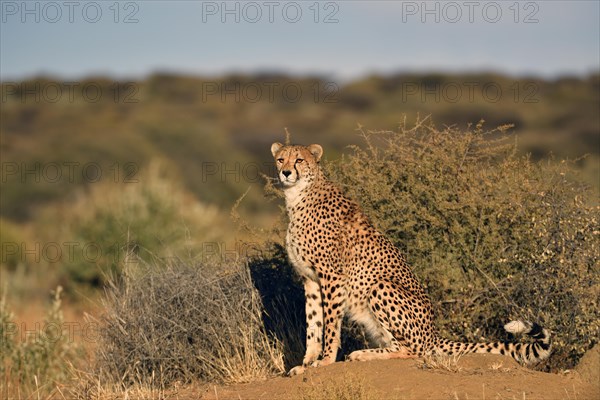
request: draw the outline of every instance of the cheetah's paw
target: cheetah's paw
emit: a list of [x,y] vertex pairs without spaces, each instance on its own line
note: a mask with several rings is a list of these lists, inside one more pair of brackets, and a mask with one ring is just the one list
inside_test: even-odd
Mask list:
[[336,361],[331,358],[327,357],[316,361],[311,364],[311,367],[321,367],[329,365],[334,363]]
[[301,365],[298,365],[290,370],[289,372],[288,370],[287,376],[291,377],[293,376],[300,375],[304,373],[306,369],[307,368]]

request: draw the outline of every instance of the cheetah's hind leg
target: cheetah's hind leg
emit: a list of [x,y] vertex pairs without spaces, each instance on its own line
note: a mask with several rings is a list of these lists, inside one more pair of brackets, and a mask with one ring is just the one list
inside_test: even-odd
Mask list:
[[433,337],[430,303],[426,297],[407,290],[396,283],[387,281],[380,281],[372,286],[369,295],[369,309],[380,331],[387,333],[391,339],[387,344],[379,348],[364,350],[352,353],[349,357],[351,361],[356,360],[391,359],[395,358],[402,359],[418,358],[429,345]]

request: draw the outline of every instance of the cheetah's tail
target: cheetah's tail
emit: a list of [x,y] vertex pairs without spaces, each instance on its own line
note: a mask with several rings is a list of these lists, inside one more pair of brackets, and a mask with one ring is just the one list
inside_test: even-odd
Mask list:
[[444,339],[438,339],[437,350],[449,355],[458,355],[468,353],[487,353],[509,355],[518,362],[526,365],[538,362],[549,357],[551,349],[550,333],[538,324],[516,320],[508,323],[504,326],[505,331],[515,334],[525,334],[534,339],[533,343],[492,342],[490,343],[467,343],[455,342]]

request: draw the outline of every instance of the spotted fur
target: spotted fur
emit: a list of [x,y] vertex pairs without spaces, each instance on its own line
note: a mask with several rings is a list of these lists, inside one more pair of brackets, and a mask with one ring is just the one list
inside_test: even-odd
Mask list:
[[523,363],[528,364],[548,357],[551,349],[549,332],[538,325],[517,321],[510,322],[504,327],[509,332],[527,334],[534,339],[533,343],[523,344],[498,342],[492,343],[467,343],[455,342],[439,337],[434,328],[431,302],[401,253],[386,237],[375,229],[356,203],[346,197],[337,186],[325,178],[319,164],[323,151],[320,145],[303,146],[274,143],[271,150],[276,162],[279,178],[283,186],[289,221],[286,244],[289,259],[304,281],[307,325],[306,352],[303,363],[290,371],[291,375],[302,373],[306,367],[327,365],[334,362],[340,345],[341,323],[345,314],[362,325],[379,347],[356,351],[349,355],[349,361],[396,358],[412,358],[433,353],[456,355],[467,353],[483,353],[506,354]]

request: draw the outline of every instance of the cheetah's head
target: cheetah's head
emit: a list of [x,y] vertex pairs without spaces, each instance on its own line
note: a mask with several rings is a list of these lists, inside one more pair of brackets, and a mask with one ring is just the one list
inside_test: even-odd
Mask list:
[[278,176],[285,188],[294,187],[304,187],[314,180],[320,173],[319,161],[323,153],[322,147],[317,144],[312,144],[308,146],[296,145],[284,145],[277,142],[272,144],[271,149],[277,168]]

